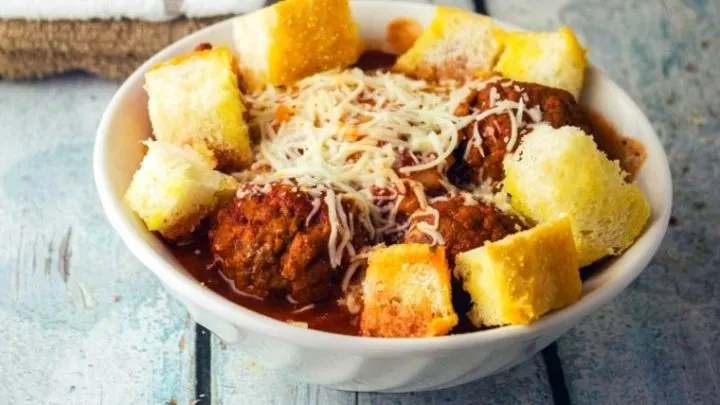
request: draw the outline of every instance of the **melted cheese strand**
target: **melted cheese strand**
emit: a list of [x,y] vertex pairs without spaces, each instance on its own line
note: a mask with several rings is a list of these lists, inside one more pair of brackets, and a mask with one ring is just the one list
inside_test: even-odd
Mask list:
[[305,227],[307,228],[314,217],[319,211],[321,207],[322,203],[320,199],[318,198],[314,198],[312,202],[313,207],[312,211],[308,215],[305,220]]
[[509,110],[507,113],[509,117],[511,125],[510,138],[507,142],[506,149],[507,151],[511,151],[513,147],[517,140],[518,134],[518,125],[514,114]]
[[337,251],[337,242],[338,234],[340,233],[336,202],[335,193],[333,190],[328,190],[324,200],[328,208],[330,227],[330,234],[328,244],[329,259],[332,267],[336,267],[340,265],[340,260],[337,259],[338,255],[343,253]]

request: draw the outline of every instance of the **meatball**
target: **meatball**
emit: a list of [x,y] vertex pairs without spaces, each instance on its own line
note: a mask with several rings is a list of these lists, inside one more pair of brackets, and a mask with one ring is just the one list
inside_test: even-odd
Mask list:
[[[339,271],[331,266],[328,254],[328,245],[331,229],[327,206],[323,203],[318,206],[313,197],[291,186],[279,184],[271,187],[268,192],[248,192],[243,196],[235,198],[232,203],[224,207],[214,216],[209,233],[212,251],[224,274],[233,281],[239,290],[261,297],[276,296],[281,297],[287,294],[298,303],[319,302],[334,295],[342,276]],[[355,235],[352,243],[359,248],[364,242],[363,226],[355,222]]]
[[380,215],[381,219],[376,219],[377,226],[375,242],[384,243],[387,245],[392,245],[401,242],[406,232],[406,227],[404,226],[407,222],[409,217],[420,208],[420,203],[410,184],[406,184],[406,188],[403,192],[394,188],[385,188],[373,186],[370,190],[375,198],[375,206],[382,215]]
[[[397,214],[401,216],[406,217],[419,209],[420,205],[416,195],[412,190],[412,185],[407,184],[404,193],[394,188],[387,188],[374,186],[370,189],[372,194],[376,200],[375,203],[380,210],[389,211],[391,206],[398,204]],[[399,204],[397,199],[401,199]]]
[[[449,260],[452,264],[457,254],[482,246],[485,241],[495,241],[501,239],[507,235],[515,233],[526,228],[520,218],[503,212],[492,206],[472,200],[468,197],[456,196],[446,200],[434,202],[430,206],[439,212],[439,220],[437,230],[443,238]],[[405,243],[431,243],[433,238],[419,230],[415,225],[420,222],[433,223],[433,216],[421,214],[412,216],[410,229],[403,239]]]
[[421,184],[429,193],[436,193],[445,191],[443,181],[447,174],[447,169],[451,167],[455,162],[455,156],[451,155],[446,158],[444,163],[436,167],[426,169],[413,172],[406,174],[401,172],[400,169],[405,167],[414,165],[420,162],[414,159],[409,151],[406,150],[401,153],[398,153],[393,167],[400,177],[409,179]]
[[[514,82],[504,79],[489,84],[477,93],[474,106],[482,110],[487,110],[500,100],[510,100],[516,102],[523,100],[525,107],[522,123],[518,123],[518,137],[510,149],[514,149],[519,145],[521,138],[529,132],[529,127],[522,125],[534,122],[528,110],[537,107],[542,114],[542,120],[557,128],[568,125],[576,126],[588,133],[592,133],[589,119],[580,108],[571,94],[564,90],[531,83]],[[503,160],[508,151],[508,144],[511,140],[511,120],[507,113],[493,114],[477,123],[477,132],[481,138],[481,142],[471,142],[476,129],[471,126],[465,129],[462,135],[470,150],[465,153],[464,165],[473,172],[475,181],[489,180],[494,183],[504,179]]]
[[491,101],[492,93],[497,93],[494,101],[509,100],[517,102],[522,98],[526,107],[531,108],[538,106],[543,114],[543,121],[547,122],[552,126],[557,128],[566,125],[570,125],[589,128],[589,119],[580,108],[573,95],[564,90],[533,83],[515,82],[507,79],[503,79],[489,84],[479,91],[476,98],[477,107],[483,110],[491,108]]

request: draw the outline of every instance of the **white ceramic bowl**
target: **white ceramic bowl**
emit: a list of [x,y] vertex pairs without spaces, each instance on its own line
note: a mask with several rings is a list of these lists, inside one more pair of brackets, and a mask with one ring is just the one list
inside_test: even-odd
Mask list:
[[[647,265],[656,251],[666,230],[671,208],[671,177],[665,153],[647,118],[627,94],[596,68],[589,69],[583,102],[609,119],[622,134],[641,140],[647,149],[648,158],[637,178],[652,207],[652,216],[643,234],[631,248],[584,283],[582,299],[570,307],[553,313],[529,326],[513,326],[460,335],[425,339],[382,339],[345,336],[298,328],[243,308],[204,288],[182,268],[154,234],[147,231],[142,223],[123,203],[122,197],[143,156],[140,141],[150,136],[151,129],[147,113],[147,101],[143,85],[143,73],[152,64],[189,51],[198,43],[231,44],[231,21],[227,20],[202,30],[181,40],[158,53],[129,77],[110,102],[99,126],[94,153],[94,171],[98,192],[110,222],[136,257],[152,270],[172,294],[184,303],[196,321],[209,329],[227,343],[236,344],[267,367],[280,369],[306,382],[320,384],[344,390],[402,392],[450,387],[500,372],[531,357],[591,313],[620,293]],[[361,28],[361,34],[366,41],[376,46],[385,46],[386,23],[397,17],[412,17],[425,26],[430,21],[435,6],[413,3],[364,1],[352,3],[352,11]]]

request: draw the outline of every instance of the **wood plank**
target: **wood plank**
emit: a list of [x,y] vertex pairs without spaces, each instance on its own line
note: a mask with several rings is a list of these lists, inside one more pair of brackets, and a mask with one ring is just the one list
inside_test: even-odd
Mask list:
[[238,348],[226,345],[213,335],[212,340],[213,391],[212,398],[213,405],[258,404],[288,405],[293,404],[325,404],[350,405],[355,404],[355,394],[339,391],[301,383],[277,371],[266,369],[255,361],[252,356],[241,352]]
[[405,395],[364,393],[359,394],[359,405],[429,405],[445,403],[459,405],[472,405],[480,403],[490,405],[510,404],[527,405],[533,404],[544,405],[551,403],[552,395],[547,379],[547,375],[542,357],[539,355],[532,359],[500,374],[452,388],[428,392],[404,394]]
[[0,350],[0,402],[11,404],[187,404],[193,399],[193,328],[182,306],[166,295],[153,275],[128,252],[105,219],[95,192],[91,166],[93,139],[101,114],[119,84],[93,79],[83,75],[70,75],[59,78],[29,83],[0,81],[0,241]]
[[[658,1],[639,7],[615,1],[610,3],[612,14],[593,2],[584,7],[574,3],[563,10],[567,18],[582,24],[590,43],[597,43],[615,57],[612,61],[606,56],[604,62],[613,77],[620,78],[646,110],[665,143],[675,177],[675,216],[678,224],[672,227],[652,264],[620,298],[577,328],[560,345],[560,355],[564,360],[572,398],[575,404],[590,404],[600,395],[610,403],[659,404],[715,404],[720,393],[720,340],[716,329],[720,319],[720,257],[714,247],[720,243],[720,232],[714,224],[720,223],[719,194],[717,188],[720,178],[715,161],[720,153],[720,111],[715,108],[720,91],[720,82],[713,66],[717,59],[718,42],[714,41],[714,54],[703,48],[703,41],[719,35],[720,3]],[[620,49],[609,50],[619,43]],[[615,390],[602,390],[612,385]]]
[[540,356],[501,374],[453,388],[424,393],[402,394],[385,394],[344,392],[313,385],[300,383],[276,371],[266,369],[255,361],[251,355],[241,352],[238,348],[225,345],[213,336],[213,404],[218,405],[244,404],[249,403],[286,405],[295,404],[310,404],[411,405],[427,405],[440,403],[467,404],[476,404],[480,397],[485,404],[547,404],[552,398],[544,365]]
[[[674,175],[674,221],[658,254],[641,276],[617,299],[581,324],[559,341],[559,356],[563,364],[572,404],[716,404],[720,395],[720,341],[716,328],[720,320],[720,257],[715,247],[720,243],[719,173],[715,162],[720,154],[720,110],[716,107],[720,94],[720,79],[715,68],[720,47],[719,38],[720,2],[679,2],[668,0],[641,3],[618,0],[555,2],[558,20],[575,28],[590,47],[590,58],[607,72],[636,99],[652,121],[666,147]],[[532,28],[547,25],[546,12],[533,4],[515,0],[491,2],[496,16]],[[533,8],[537,8],[537,19],[531,17]]]

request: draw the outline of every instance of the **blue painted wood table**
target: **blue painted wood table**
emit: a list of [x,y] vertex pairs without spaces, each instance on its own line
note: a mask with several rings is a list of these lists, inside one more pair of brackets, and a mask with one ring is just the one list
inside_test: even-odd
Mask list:
[[[487,11],[494,17],[529,28],[540,29],[565,24],[571,26],[590,47],[590,58],[624,87],[649,115],[670,156],[675,185],[675,207],[670,229],[659,253],[642,275],[619,298],[590,317],[534,359],[500,375],[452,389],[420,394],[390,395],[345,393],[298,383],[258,365],[251,358],[223,344],[193,324],[182,307],[165,293],[156,280],[125,248],[105,221],[94,191],[91,169],[92,139],[102,111],[119,84],[75,74],[36,82],[0,82],[0,405],[31,404],[398,404],[720,404],[720,253],[720,165],[720,0],[556,0],[537,2],[495,0],[487,3]],[[458,6],[473,7],[473,0],[445,0]]]

